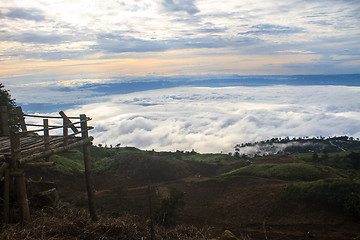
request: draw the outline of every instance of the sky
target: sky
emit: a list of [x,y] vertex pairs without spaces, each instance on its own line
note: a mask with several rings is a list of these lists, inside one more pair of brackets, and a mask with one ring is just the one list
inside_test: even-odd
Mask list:
[[[351,75],[351,84],[342,84],[341,75],[334,85],[325,79],[332,74],[360,74],[360,0],[227,0],[223,1],[207,0],[77,0],[37,0],[0,0],[0,80],[20,105],[31,113],[54,114],[65,109],[69,116],[84,113],[93,118],[95,144],[119,144],[157,150],[195,150],[199,152],[229,152],[238,143],[263,140],[271,137],[300,136],[322,136],[347,135],[360,138],[360,82],[359,75]],[[281,76],[322,74],[322,79],[309,78],[306,84],[295,85],[277,81]],[[270,79],[265,77],[256,87],[252,78],[243,80],[240,76],[277,75],[270,84],[263,84]],[[242,84],[231,83],[242,80]]]
[[159,76],[217,74],[333,74],[358,73],[360,64],[360,0],[240,0],[227,0],[223,1],[207,0],[136,0],[132,1],[114,0],[58,0],[54,1],[36,0],[2,0],[0,8],[0,79],[5,85],[69,80],[102,81],[120,76]]

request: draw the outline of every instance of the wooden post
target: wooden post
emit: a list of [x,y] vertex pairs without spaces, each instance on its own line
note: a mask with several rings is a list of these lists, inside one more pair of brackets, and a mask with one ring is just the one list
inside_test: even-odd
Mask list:
[[68,134],[69,121],[67,120],[70,120],[66,117],[63,117],[63,132],[64,140],[64,144],[66,147],[69,143]]
[[25,121],[24,114],[22,110],[21,106],[17,106],[19,107],[16,107],[17,115],[19,119],[22,131],[25,132],[27,131],[27,129]]
[[[30,211],[28,202],[27,195],[25,180],[24,171],[23,169],[18,169],[21,171],[21,175],[17,176],[15,176],[15,187],[16,193],[21,215],[21,218],[22,222],[28,222],[30,219]],[[17,170],[17,162],[21,159],[20,138],[19,134],[17,129],[11,129],[10,134],[11,149],[12,151],[10,167],[12,171]]]
[[[86,182],[88,197],[88,202],[89,206],[90,216],[93,221],[95,221],[99,218],[97,218],[95,203],[95,199],[93,183],[92,177],[91,166],[90,145],[92,143],[88,143],[83,145],[83,153],[84,157],[85,173]],[[88,133],[87,118],[85,114],[81,114],[80,117],[81,124],[82,138],[86,139],[87,137],[88,139]]]
[[1,126],[0,132],[1,130],[1,135],[5,136],[9,136],[9,125],[8,120],[7,107],[5,106],[0,106],[0,122]]
[[148,199],[150,220],[150,240],[155,240],[154,224],[153,221],[152,204],[151,197],[151,187],[149,183],[148,188]]
[[69,126],[73,131],[74,133],[78,133],[78,130],[77,129],[71,121],[63,111],[60,111],[59,113],[63,118],[64,120],[66,117]]
[[12,128],[10,132],[10,137],[11,153],[11,157],[10,168],[16,168],[17,166],[17,162],[21,157],[20,140],[20,136],[18,130],[19,129],[16,129]]
[[[44,137],[45,151],[49,150],[50,148],[50,142],[49,127],[49,123],[48,119],[43,119],[44,133]],[[45,159],[48,163],[50,161],[50,157],[46,157]]]
[[6,169],[4,175],[4,182],[3,193],[4,197],[3,204],[3,215],[4,223],[9,223],[9,207],[10,193],[9,188],[10,190],[10,184],[9,169]]
[[19,205],[21,217],[21,221],[24,223],[28,222],[30,219],[30,212],[28,200],[27,195],[25,180],[25,174],[23,171],[23,169],[20,170],[22,170],[22,174],[19,176],[15,177],[15,181],[17,200]]

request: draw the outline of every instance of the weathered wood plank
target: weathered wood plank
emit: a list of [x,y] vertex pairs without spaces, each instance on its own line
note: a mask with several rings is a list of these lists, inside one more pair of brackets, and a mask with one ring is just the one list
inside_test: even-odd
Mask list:
[[61,116],[62,117],[65,119],[66,117],[69,126],[73,131],[74,133],[78,133],[78,130],[77,129],[66,114],[62,111],[59,112],[59,113]]
[[[95,201],[95,197],[93,184],[92,175],[91,161],[90,148],[90,142],[89,142],[85,144],[84,143],[83,148],[84,162],[86,183],[88,196],[88,200],[90,216],[93,221],[96,221],[98,218],[96,212]],[[87,118],[85,114],[81,114],[83,115],[80,115],[81,124],[82,138],[84,139],[88,139],[89,137],[88,135]]]
[[16,107],[16,111],[20,122],[21,128],[22,131],[25,132],[27,131],[27,126],[26,126],[24,114],[22,110],[21,106],[17,106],[19,107]]
[[90,143],[93,139],[93,137],[88,137],[88,138],[77,141],[66,146],[64,146],[53,148],[53,146],[50,150],[33,154],[26,156],[20,159],[19,162],[21,164],[25,164],[23,163],[29,162],[35,159],[42,158],[46,157],[47,156],[65,151],[83,145],[87,143]]
[[9,170],[6,166],[6,169],[4,175],[3,195],[3,217],[4,223],[8,223],[9,221],[9,213],[10,195],[10,179]]
[[[15,177],[16,192],[18,204],[20,209],[21,217],[22,222],[25,223],[30,221],[30,213],[29,204],[28,200],[27,195],[25,180],[25,174],[23,171],[22,174],[19,176]],[[21,169],[22,171],[24,170],[22,169]]]
[[29,163],[23,164],[23,167],[26,168],[41,167],[51,167],[56,165],[55,162],[41,162],[39,163]]

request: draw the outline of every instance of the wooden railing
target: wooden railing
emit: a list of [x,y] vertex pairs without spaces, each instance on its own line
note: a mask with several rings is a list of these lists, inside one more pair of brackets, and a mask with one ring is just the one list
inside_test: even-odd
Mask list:
[[[45,116],[24,114],[20,106],[16,110],[16,117],[18,118],[20,127],[16,127],[8,128],[8,120],[5,116],[3,107],[1,110],[1,123],[2,135],[8,135],[8,138],[5,137],[5,144],[0,146],[0,158],[3,162],[0,168],[0,176],[4,175],[6,181],[5,185],[8,186],[8,180],[10,175],[17,179],[16,190],[18,200],[23,221],[28,221],[30,217],[28,202],[26,194],[26,190],[24,174],[24,168],[29,167],[38,167],[53,166],[54,163],[49,162],[49,157],[54,154],[62,152],[79,146],[83,146],[85,173],[88,194],[89,208],[92,219],[96,220],[97,218],[95,209],[94,196],[91,173],[90,152],[89,146],[93,139],[88,133],[93,127],[88,126],[88,121],[92,120],[83,113],[78,117],[68,117],[63,111],[59,112],[60,116]],[[9,211],[8,200],[9,202],[9,188],[4,189],[4,216],[5,222],[7,222]],[[62,124],[49,125],[49,119],[60,121],[62,120]],[[25,119],[33,118],[41,120],[34,123],[26,123]],[[29,163],[30,161],[41,158],[45,158],[45,162]],[[57,131],[57,134],[50,134],[51,131]],[[69,127],[73,131],[69,135]]]
[[[20,165],[35,159],[44,157],[48,158],[50,155],[73,148],[92,141],[93,137],[89,137],[88,131],[94,128],[86,124],[92,119],[83,114],[78,117],[68,117],[63,111],[59,112],[60,116],[48,116],[24,114],[21,109],[21,107],[17,107],[17,114],[20,124],[20,129],[16,128],[10,129],[9,133],[11,141],[20,146],[14,146],[15,150],[22,153],[20,159],[16,159]],[[57,122],[62,121],[62,124],[49,125],[49,119],[57,121]],[[39,119],[34,123],[26,122],[30,119]],[[6,155],[11,155],[13,152],[4,152],[2,158]],[[55,130],[57,134],[50,134],[50,132],[54,132]],[[68,133],[70,128],[73,133]],[[62,133],[58,130],[62,129]]]

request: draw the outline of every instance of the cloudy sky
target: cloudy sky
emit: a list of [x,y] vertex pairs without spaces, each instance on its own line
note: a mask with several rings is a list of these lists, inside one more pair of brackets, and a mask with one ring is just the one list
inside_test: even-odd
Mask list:
[[211,0],[135,0],[131,1],[119,0],[59,0],[55,1],[37,0],[2,0],[0,7],[0,79],[3,83],[46,82],[51,80],[110,79],[115,76],[139,76],[154,75],[158,76],[203,74],[274,74],[357,73],[360,65],[360,0],[354,0],[227,0],[223,1]]
[[[341,77],[331,85],[325,78],[297,86],[283,82],[264,84],[266,80],[256,86],[247,78],[249,84],[232,84],[230,80],[221,85],[213,84],[234,77],[239,82],[239,75],[347,74],[360,73],[360,0],[232,0],[219,1],[211,0],[58,0],[54,1],[36,0],[0,0],[0,80],[23,107],[34,112],[51,113],[65,110],[72,115],[85,113],[93,118],[95,143],[132,145],[143,149],[170,150],[196,150],[202,152],[231,151],[233,146],[237,143],[287,136],[318,136],[345,135],[360,137],[360,82],[359,75],[351,75],[351,81],[341,86]],[[205,83],[188,84],[195,79]]]

